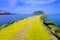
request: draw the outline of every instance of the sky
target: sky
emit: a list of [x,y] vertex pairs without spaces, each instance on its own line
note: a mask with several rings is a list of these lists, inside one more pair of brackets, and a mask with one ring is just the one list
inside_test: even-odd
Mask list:
[[30,14],[34,12],[35,11],[42,11],[46,13],[47,14],[60,14],[60,0],[0,0],[0,10],[4,10],[12,13],[19,14]]

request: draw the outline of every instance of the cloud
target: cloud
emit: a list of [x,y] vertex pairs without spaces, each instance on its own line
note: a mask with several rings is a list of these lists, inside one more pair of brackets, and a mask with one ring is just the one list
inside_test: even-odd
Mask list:
[[[27,4],[31,5],[36,4],[45,4],[55,2],[57,0],[4,0],[6,1],[3,0],[5,5],[7,3],[9,7],[13,7],[17,5],[15,4],[22,5],[23,5],[23,6]],[[7,1],[6,3],[4,2]],[[1,0],[1,2],[2,2],[2,1]],[[19,4],[19,2],[20,2],[20,3]]]
[[[1,5],[1,4],[4,6],[1,8],[1,6],[0,7],[1,9],[3,9],[9,11],[9,12],[13,12],[13,13],[23,13],[23,14],[29,14],[29,13],[32,13],[33,11],[36,11],[36,10],[42,10],[45,11],[46,10],[48,12],[48,10],[53,9],[54,7],[52,8],[52,7],[49,9],[50,6],[48,5],[49,7],[46,6],[45,4],[52,3],[55,2],[56,0],[5,0],[5,1],[2,1],[0,0],[1,1],[0,4]],[[44,5],[39,6],[40,4],[44,4]],[[3,2],[3,4],[1,2]],[[36,5],[37,3],[38,5]],[[7,7],[5,8],[5,6]],[[5,4],[5,5],[4,5]],[[17,4],[17,5],[16,4]],[[6,6],[7,5],[7,6]]]
[[0,0],[0,8],[1,6],[6,7],[11,7],[15,6],[18,0]]
[[45,4],[55,2],[57,0],[29,0],[24,3],[28,4]]
[[10,7],[11,7],[15,6],[18,0],[8,0],[9,2]]
[[39,10],[40,8],[32,6],[31,7],[27,6],[21,6],[23,7],[19,6],[18,7],[12,8],[11,12],[12,10],[14,14],[15,11],[15,13],[22,14],[30,14],[35,11]]

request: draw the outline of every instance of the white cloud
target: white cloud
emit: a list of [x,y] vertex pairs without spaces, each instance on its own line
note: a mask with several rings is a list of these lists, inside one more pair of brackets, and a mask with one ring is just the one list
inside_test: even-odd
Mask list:
[[28,4],[30,3],[31,4],[45,4],[55,2],[57,0],[29,0],[24,3]]
[[22,2],[26,4],[32,4],[30,5],[35,4],[45,4],[55,2],[57,0],[6,0],[9,1],[10,5],[9,3],[10,7],[16,6],[15,5],[19,2],[17,1]]
[[[10,5],[9,3],[10,7],[11,8],[7,8],[11,10],[8,10],[14,13],[24,13],[22,14],[32,13],[33,11],[40,10],[44,10],[45,12],[44,7],[39,6],[39,9],[38,6],[34,5],[37,4],[45,4],[55,2],[57,0],[9,0]],[[25,3],[24,5],[22,4],[24,6],[18,6],[20,5],[16,6],[16,2],[17,3],[19,2],[17,1]],[[26,5],[26,4],[30,4],[31,5]],[[45,9],[47,10],[46,7]],[[41,8],[40,9],[40,7],[41,7]]]
[[18,0],[8,0],[9,2],[10,7],[11,7],[15,6]]
[[10,11],[12,11],[19,14],[19,13],[26,14],[30,14],[35,11],[39,10],[39,8],[37,7],[31,6],[33,7],[24,6],[20,7],[22,6],[19,6],[14,8]]

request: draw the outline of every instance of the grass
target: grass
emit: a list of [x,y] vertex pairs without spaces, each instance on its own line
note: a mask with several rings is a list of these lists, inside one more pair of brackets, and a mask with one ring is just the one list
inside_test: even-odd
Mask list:
[[[0,40],[11,40],[11,38],[13,38],[18,31],[21,30],[23,27],[28,26],[28,28],[26,28],[24,31],[26,31],[26,32],[24,32],[25,34],[23,38],[24,40],[52,40],[47,32],[44,28],[41,21],[39,20],[40,19],[40,16],[34,16],[34,17],[27,18],[23,20],[21,20],[11,25],[10,25],[8,27],[4,28],[2,30],[0,30]],[[33,21],[31,21],[31,23],[29,23],[30,20],[33,19]],[[28,25],[25,24],[29,23]],[[28,31],[28,30],[30,30]],[[29,28],[29,29],[28,29]],[[20,34],[21,35],[21,34]],[[27,36],[26,36],[27,35]],[[22,38],[21,39],[22,39]]]
[[0,39],[3,40],[9,40],[13,35],[14,37],[14,34],[18,32],[28,21],[29,19],[30,21],[29,17],[28,19],[21,20],[18,22],[8,26],[9,27],[4,28],[1,30],[0,31]]
[[[51,37],[50,39],[49,35],[45,29],[44,29],[42,24],[40,20],[39,22],[39,17],[34,17],[34,21],[32,22],[30,22],[32,23],[28,25],[30,30],[28,31],[26,31],[28,32],[24,34],[29,36],[27,38],[25,35],[25,40],[28,40],[26,39],[31,40],[51,40]],[[27,29],[26,28],[26,30],[27,30]],[[27,35],[27,33],[28,33],[28,34]]]

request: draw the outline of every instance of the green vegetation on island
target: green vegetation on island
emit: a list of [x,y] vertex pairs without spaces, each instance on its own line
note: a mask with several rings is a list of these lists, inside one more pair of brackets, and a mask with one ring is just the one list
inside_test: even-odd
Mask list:
[[41,15],[46,14],[42,11],[36,11],[31,14]]

